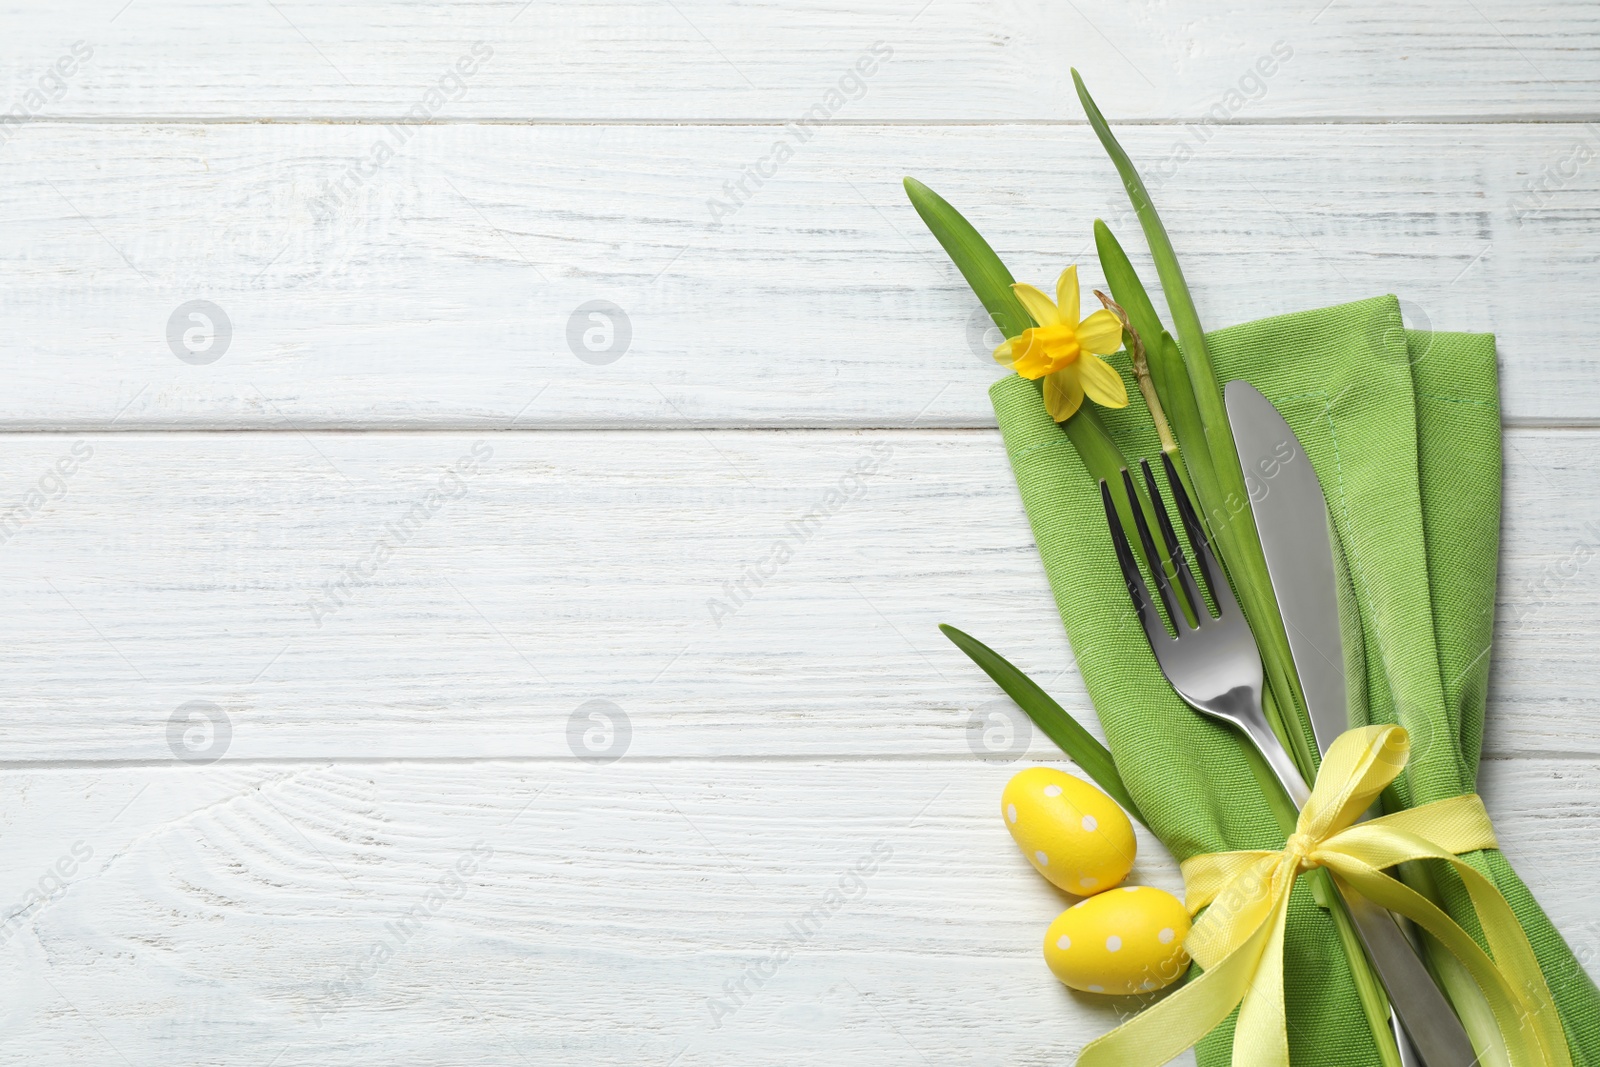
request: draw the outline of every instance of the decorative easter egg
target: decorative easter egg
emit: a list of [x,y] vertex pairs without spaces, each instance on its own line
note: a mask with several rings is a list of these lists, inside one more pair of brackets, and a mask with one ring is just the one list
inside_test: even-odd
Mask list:
[[1169,893],[1151,887],[1125,887],[1089,897],[1060,914],[1047,929],[1044,946],[1046,963],[1058,979],[1071,988],[1087,992],[1123,995],[1158,990],[1182,977],[1190,961],[1182,945],[1192,923],[1183,903]]
[[1095,786],[1054,768],[1039,766],[1022,770],[1009,781],[1002,794],[1002,815],[1014,840],[1035,869],[1060,889],[1078,895],[1094,894],[1115,886],[1124,879],[1135,861],[1136,843],[1129,818],[1109,796]]

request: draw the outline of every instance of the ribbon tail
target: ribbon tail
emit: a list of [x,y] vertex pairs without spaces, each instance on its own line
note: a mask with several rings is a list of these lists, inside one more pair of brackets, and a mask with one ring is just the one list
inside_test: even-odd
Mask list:
[[1232,1067],[1289,1067],[1286,1008],[1284,998],[1284,942],[1291,887],[1295,874],[1291,869],[1279,894],[1271,922],[1266,925],[1271,932],[1262,952],[1262,963],[1244,996],[1236,1026],[1232,1054]]
[[1159,1067],[1181,1054],[1227,1019],[1251,986],[1275,933],[1281,938],[1280,924],[1263,922],[1238,948],[1192,981],[1122,1025],[1085,1046],[1076,1063],[1078,1067]]
[[1544,979],[1515,917],[1494,887],[1475,870],[1453,856],[1427,847],[1416,858],[1442,858],[1455,866],[1466,884],[1489,942],[1499,958],[1495,961],[1451,918],[1425,898],[1356,856],[1330,850],[1325,856],[1326,865],[1362,895],[1418,923],[1466,966],[1488,1000],[1505,1041],[1512,1067],[1571,1067],[1570,1053]]

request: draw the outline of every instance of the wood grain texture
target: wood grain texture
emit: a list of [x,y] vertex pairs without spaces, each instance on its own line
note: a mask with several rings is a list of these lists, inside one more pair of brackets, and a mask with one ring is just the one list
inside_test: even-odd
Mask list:
[[[376,126],[60,125],[36,128],[0,153],[0,206],[11,238],[0,251],[0,299],[9,327],[0,341],[0,426],[17,429],[358,427],[992,425],[985,389],[996,374],[977,304],[905,201],[898,177],[914,172],[968,210],[1020,278],[1049,280],[1069,261],[1084,260],[1086,286],[1096,283],[1088,227],[1097,213],[1139,245],[1123,194],[1087,130],[1026,127],[820,130],[738,212],[713,225],[706,203],[771,148],[776,131],[760,127],[431,127],[419,129],[387,164],[352,179],[343,205],[326,200],[327,183],[393,133]],[[1394,126],[1228,127],[1179,167],[1173,154],[1188,136],[1163,127],[1125,130],[1139,159],[1176,168],[1157,193],[1205,319],[1212,326],[1396,291],[1416,326],[1496,332],[1501,350],[1505,414],[1511,423],[1594,420],[1590,340],[1600,329],[1600,308],[1592,294],[1600,162],[1579,166],[1566,186],[1530,200],[1523,181],[1586,144],[1600,161],[1600,133],[1572,125]],[[232,341],[210,365],[185,363],[169,342],[169,321],[192,299],[215,301],[232,321]],[[593,299],[619,304],[632,326],[629,347],[604,366],[579,358],[571,338],[595,324],[578,309]]]
[[[973,299],[905,204],[898,178],[915,173],[969,212],[1021,278],[1046,281],[1087,247],[1095,214],[1137,245],[1118,184],[1082,122],[1067,68],[1080,67],[1151,182],[1210,326],[1394,291],[1413,325],[1497,332],[1506,423],[1507,520],[1483,790],[1511,858],[1594,974],[1600,938],[1587,872],[1599,832],[1600,724],[1594,666],[1600,535],[1593,239],[1600,202],[1600,15],[1589,2],[998,0],[459,2],[104,0],[51,5],[0,3],[0,663],[0,1062],[148,1064],[1059,1064],[1137,1005],[1069,994],[1040,965],[1038,940],[1065,900],[1030,872],[993,816],[1000,785],[1025,762],[1060,758],[1042,737],[1003,737],[1017,712],[934,628],[951,620],[997,646],[1093,725],[983,394],[995,375]],[[710,1006],[878,842],[893,855],[754,997],[714,1026]],[[217,304],[233,331],[215,362],[184,362],[182,304]],[[594,300],[623,308],[632,339],[613,363],[579,344]],[[1135,880],[1177,889],[1171,859],[1145,834]]]
[[[633,757],[965,755],[998,692],[935,629],[952,621],[1008,655],[1093,723],[997,435],[991,431],[637,432],[573,431],[490,434],[28,434],[3,438],[4,482],[18,498],[77,448],[93,450],[64,481],[65,493],[22,521],[0,551],[0,622],[9,680],[0,697],[0,746],[10,760],[170,760],[168,719],[191,700],[216,703],[232,723],[227,758],[562,756],[574,751],[569,719],[589,700],[611,701],[631,725],[624,750]],[[1547,429],[1509,433],[1504,568],[1488,745],[1491,754],[1600,753],[1591,605],[1600,593],[1600,501],[1590,469],[1600,434]],[[464,458],[476,473],[452,474]]]
[[[79,0],[59,5],[5,4],[0,86],[13,101],[40,92],[39,114],[102,118],[395,118],[407,112],[477,40],[490,42],[495,54],[435,116],[549,121],[792,118],[808,109],[849,71],[862,50],[880,40],[893,49],[893,61],[843,113],[864,120],[1080,120],[1067,68],[1076,65],[1121,116],[1191,120],[1222,103],[1232,118],[1448,116],[1461,117],[1593,117],[1600,84],[1600,17],[1583,0],[1386,3],[1381,0],[1251,0],[1057,4],[1044,0],[880,0],[725,5],[708,0],[527,3],[523,0],[482,0],[320,5],[294,0],[264,4],[186,0]],[[92,58],[59,83],[46,75],[78,39],[92,48]],[[1248,80],[1276,43],[1292,57],[1267,78]]]
[[[466,1064],[835,1062],[1059,1065],[1137,1004],[1069,993],[1049,976],[1038,955],[1043,928],[1069,901],[1029,869],[1002,827],[996,798],[1018,763],[951,761],[642,764],[626,761],[606,767],[507,764],[101,769],[13,775],[4,788],[14,859],[0,877],[0,900],[20,900],[72,848],[91,853],[57,896],[10,925],[3,980],[6,1058],[15,1062],[221,1062],[221,1050],[250,1050],[244,1062]],[[1600,822],[1591,800],[1600,762],[1524,759],[1486,765],[1485,797],[1514,863],[1591,968],[1600,945],[1586,859]],[[790,924],[815,931],[764,986],[713,1024],[708,1003],[787,936]],[[877,848],[881,863],[832,915],[805,921],[841,873]],[[1176,865],[1143,833],[1132,881],[1177,890]]]

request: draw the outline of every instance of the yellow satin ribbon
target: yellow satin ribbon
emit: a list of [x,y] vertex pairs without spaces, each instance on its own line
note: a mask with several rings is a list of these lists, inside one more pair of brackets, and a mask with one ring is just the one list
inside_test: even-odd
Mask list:
[[[1289,1067],[1282,956],[1290,892],[1297,876],[1315,867],[1327,867],[1339,881],[1377,903],[1418,923],[1465,965],[1489,1002],[1513,1067],[1571,1067],[1570,1055],[1555,1005],[1520,923],[1494,884],[1454,854],[1498,846],[1492,826],[1478,795],[1459,796],[1357,824],[1356,820],[1400,773],[1410,753],[1406,730],[1391,725],[1354,729],[1339,737],[1327,752],[1311,795],[1283,851],[1243,851],[1195,856],[1181,864],[1190,912],[1210,907],[1196,922],[1184,945],[1205,972],[1170,996],[1084,1048],[1077,1067],[1158,1067],[1199,1041],[1240,1006],[1231,1059],[1235,1067]],[[1383,870],[1419,858],[1451,862],[1466,885],[1493,958],[1445,913]]]

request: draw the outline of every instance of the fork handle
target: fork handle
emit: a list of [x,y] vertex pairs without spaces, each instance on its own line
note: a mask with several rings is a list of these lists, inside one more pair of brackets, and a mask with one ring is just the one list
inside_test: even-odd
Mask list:
[[1240,715],[1236,721],[1248,735],[1254,746],[1266,760],[1293,803],[1297,810],[1303,808],[1310,795],[1310,791],[1300,770],[1293,762],[1284,746],[1262,716],[1258,719],[1255,715]]

